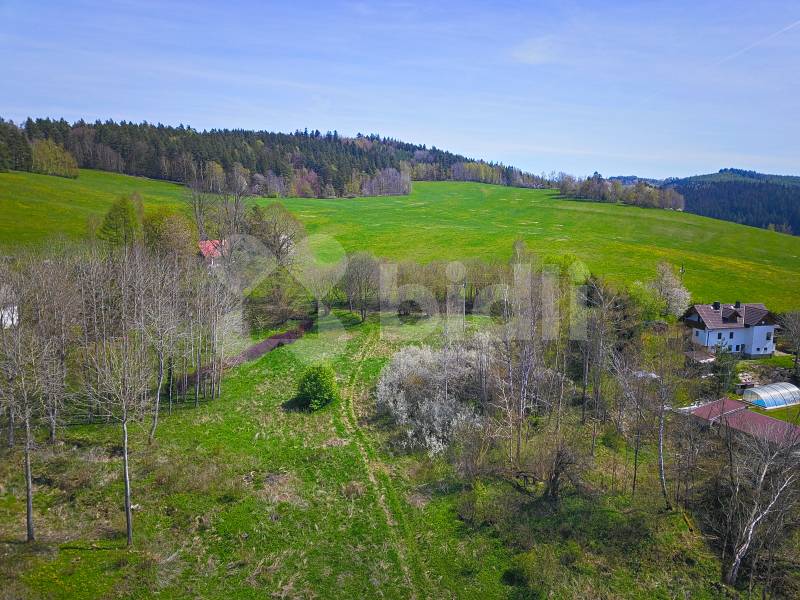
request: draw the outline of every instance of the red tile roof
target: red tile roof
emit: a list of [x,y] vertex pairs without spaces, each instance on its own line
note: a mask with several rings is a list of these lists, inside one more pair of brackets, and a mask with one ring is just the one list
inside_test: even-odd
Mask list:
[[800,439],[800,428],[789,423],[749,410],[745,403],[728,399],[722,399],[699,406],[691,411],[692,415],[712,423],[721,423],[733,429],[758,438],[778,443],[797,443]]
[[737,307],[731,304],[722,304],[717,311],[712,304],[696,304],[689,309],[687,316],[696,313],[707,329],[740,328],[762,324],[774,324],[774,319],[763,303],[745,303]]
[[225,243],[218,240],[202,240],[197,243],[201,254],[205,258],[219,258],[222,254],[221,250]]

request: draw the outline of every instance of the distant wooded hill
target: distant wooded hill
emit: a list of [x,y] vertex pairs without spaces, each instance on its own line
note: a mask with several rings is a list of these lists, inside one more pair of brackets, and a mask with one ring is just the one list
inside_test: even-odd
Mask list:
[[697,214],[754,226],[773,229],[788,233],[800,234],[800,177],[766,174],[736,169],[722,169],[718,173],[679,179],[673,178],[665,180],[663,186],[673,188],[685,198],[685,210]]
[[209,174],[244,170],[260,194],[274,196],[322,197],[408,194],[411,180],[462,180],[525,187],[546,187],[546,180],[516,168],[469,158],[432,147],[408,143],[375,135],[344,137],[335,132],[299,131],[289,134],[258,131],[217,129],[198,131],[189,127],[110,121],[89,123],[47,119],[29,119],[20,126],[0,120],[0,169],[5,155],[6,168],[28,170],[30,150],[26,146],[41,140],[52,140],[76,159],[78,166],[185,183],[190,183]]
[[782,232],[800,235],[800,176],[765,174],[746,170],[727,168],[715,173],[683,178],[670,178],[663,180],[650,179],[633,176],[620,176],[608,178],[612,182],[618,182],[627,188],[643,183],[665,189],[673,189],[684,197],[684,210],[696,214]]

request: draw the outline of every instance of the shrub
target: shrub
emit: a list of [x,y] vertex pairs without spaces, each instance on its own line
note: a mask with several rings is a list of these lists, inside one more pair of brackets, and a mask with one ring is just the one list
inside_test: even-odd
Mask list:
[[433,455],[444,451],[452,439],[455,431],[477,422],[474,400],[480,394],[479,363],[477,352],[470,350],[435,350],[429,347],[410,346],[400,350],[383,370],[377,389],[377,403],[380,410],[390,415],[406,434],[406,443],[409,448],[423,448]]
[[302,406],[311,410],[315,411],[334,401],[339,399],[339,393],[333,370],[328,365],[316,365],[308,368],[301,378],[298,388],[298,398]]

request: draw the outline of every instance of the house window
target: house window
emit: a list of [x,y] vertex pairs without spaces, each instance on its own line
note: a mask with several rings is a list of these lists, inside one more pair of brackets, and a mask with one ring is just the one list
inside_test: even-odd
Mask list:
[[699,330],[695,330],[695,336],[699,338],[700,332]]
[[766,340],[768,340],[768,341],[772,339],[772,333],[771,331],[766,333]]
[[718,332],[717,337],[718,340],[721,340],[722,338],[722,333],[720,332]]
[[733,331],[732,333],[731,331],[729,334],[729,339],[733,339],[734,335]]
[[740,351],[741,347],[740,343],[739,345],[738,343],[735,347],[735,351],[738,352]]

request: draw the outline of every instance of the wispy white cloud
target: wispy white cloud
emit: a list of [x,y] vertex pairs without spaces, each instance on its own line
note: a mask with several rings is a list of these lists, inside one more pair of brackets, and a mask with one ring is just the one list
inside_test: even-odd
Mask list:
[[540,65],[558,62],[559,55],[556,40],[553,36],[544,36],[537,38],[529,39],[523,42],[512,49],[511,54],[512,59],[520,63],[531,65]]

